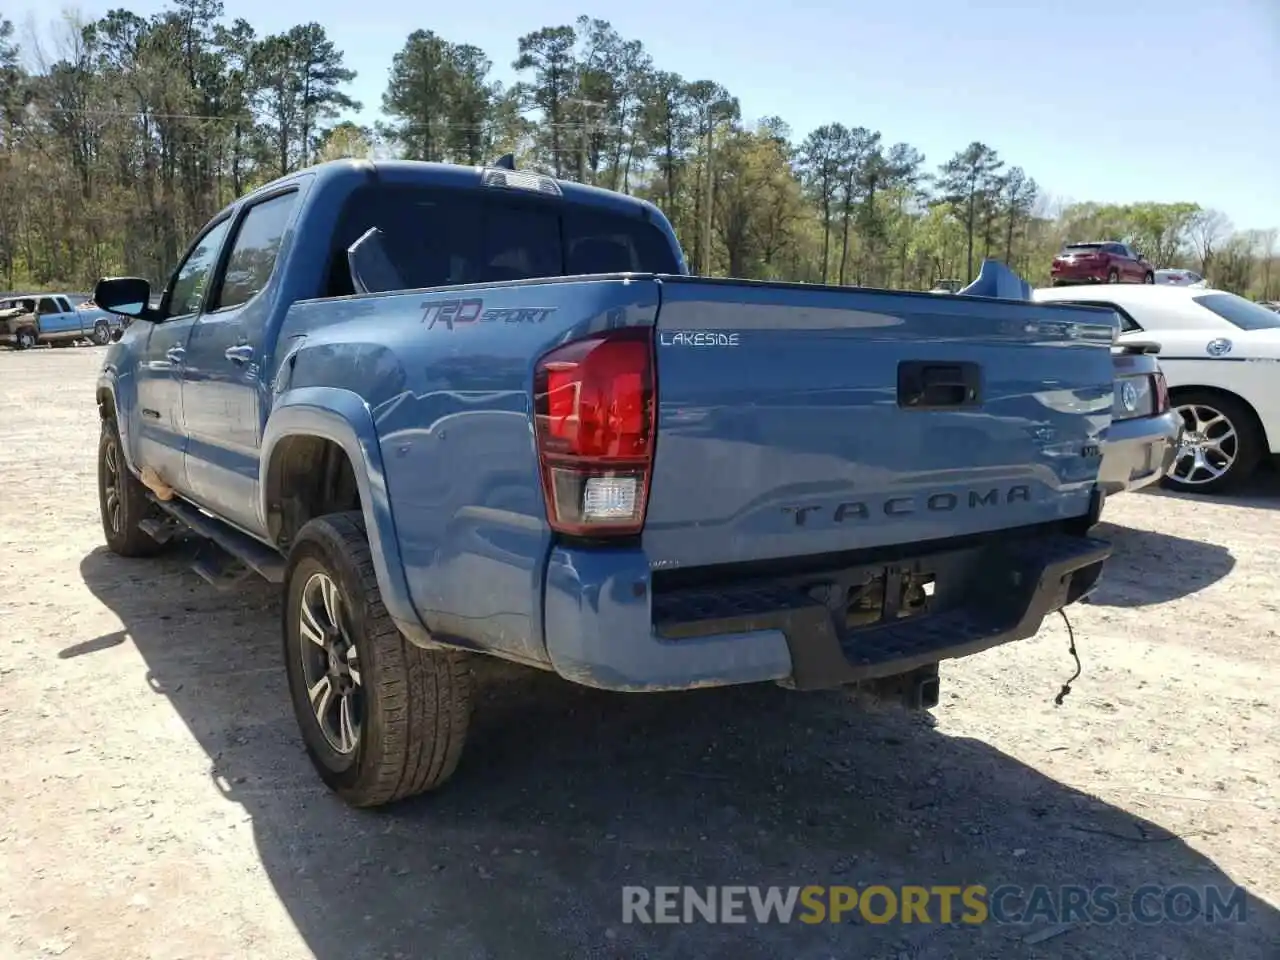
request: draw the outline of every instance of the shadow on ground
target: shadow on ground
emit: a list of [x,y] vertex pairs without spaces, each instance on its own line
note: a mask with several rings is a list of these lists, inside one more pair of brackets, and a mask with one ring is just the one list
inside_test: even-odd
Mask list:
[[[672,884],[1112,884],[1126,893],[1145,883],[1228,886],[1232,882],[1216,865],[1158,826],[1072,790],[979,741],[945,737],[908,714],[860,711],[836,694],[793,695],[771,686],[671,695],[610,695],[568,686],[551,676],[498,668],[484,670],[471,741],[455,780],[441,792],[380,812],[350,811],[320,788],[301,750],[279,663],[277,590],[260,584],[226,596],[182,571],[182,560],[124,561],[99,549],[81,561],[84,582],[121,620],[148,667],[143,682],[167,699],[213,761],[215,783],[251,817],[261,861],[298,930],[318,960],[616,958],[939,960],[972,957],[1263,957],[1280,936],[1277,911],[1250,895],[1244,925],[1077,926],[1032,948],[1022,926],[909,925],[625,926],[620,923],[622,886]],[[114,634],[78,646],[85,657],[117,640]]]
[[1235,559],[1227,549],[1221,546],[1155,531],[1126,527],[1103,521],[1091,534],[1113,544],[1113,553],[1106,563],[1100,583],[1087,600],[1092,604],[1117,607],[1139,607],[1169,602],[1198,592],[1225,578],[1235,566]]
[[1256,473],[1230,494],[1212,495],[1178,492],[1155,486],[1140,491],[1140,495],[1146,495],[1186,500],[1195,503],[1209,503],[1233,506],[1242,506],[1256,509],[1275,510],[1280,509],[1280,471],[1275,463],[1265,460]]

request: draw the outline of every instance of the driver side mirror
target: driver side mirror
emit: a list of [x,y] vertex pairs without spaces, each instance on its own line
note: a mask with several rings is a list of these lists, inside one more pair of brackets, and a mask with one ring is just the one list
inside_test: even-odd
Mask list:
[[145,279],[133,277],[118,277],[116,278],[102,278],[97,282],[92,299],[99,307],[112,313],[131,318],[152,319],[153,312],[150,307],[150,283]]

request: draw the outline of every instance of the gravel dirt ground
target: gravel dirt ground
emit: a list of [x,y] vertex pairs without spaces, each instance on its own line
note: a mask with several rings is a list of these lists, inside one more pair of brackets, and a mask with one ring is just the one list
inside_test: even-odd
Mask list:
[[[5,958],[312,958],[713,958],[941,960],[945,958],[1277,958],[1280,954],[1278,760],[1280,483],[1228,501],[1134,494],[1110,503],[1102,529],[1117,549],[1093,601],[1072,610],[1084,672],[1061,708],[1051,701],[1072,670],[1063,623],[1055,617],[1036,638],[945,665],[936,720],[858,706],[839,694],[793,694],[770,686],[647,697],[581,691],[545,675],[485,667],[472,737],[457,776],[445,791],[380,812],[349,811],[323,790],[304,757],[285,695],[276,590],[261,583],[221,595],[188,571],[187,547],[158,560],[124,561],[104,551],[96,497],[97,418],[91,391],[101,349],[0,352],[0,628],[0,720],[5,731],[0,783],[0,953]],[[1088,925],[839,924],[634,926],[621,924],[622,885],[693,884],[1112,884],[1124,895],[1142,884],[1239,885],[1247,889],[1245,922]]]

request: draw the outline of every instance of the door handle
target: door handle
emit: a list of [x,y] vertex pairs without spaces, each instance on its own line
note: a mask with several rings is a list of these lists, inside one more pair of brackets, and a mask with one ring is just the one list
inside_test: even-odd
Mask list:
[[240,344],[227,348],[224,355],[229,360],[238,364],[243,364],[252,359],[253,353],[253,349],[251,345],[245,344]]
[[184,348],[180,346],[175,346],[170,348],[166,352],[166,358],[171,362],[177,364],[182,363],[185,352]]

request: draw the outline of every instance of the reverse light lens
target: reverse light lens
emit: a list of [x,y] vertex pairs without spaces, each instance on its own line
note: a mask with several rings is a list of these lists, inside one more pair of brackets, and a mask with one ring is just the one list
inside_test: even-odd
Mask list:
[[584,492],[582,513],[585,520],[595,522],[634,519],[639,499],[638,495],[640,478],[634,475],[626,476],[595,476],[587,479]]

